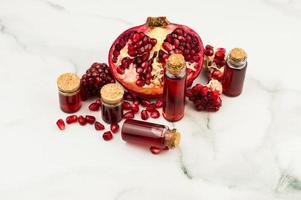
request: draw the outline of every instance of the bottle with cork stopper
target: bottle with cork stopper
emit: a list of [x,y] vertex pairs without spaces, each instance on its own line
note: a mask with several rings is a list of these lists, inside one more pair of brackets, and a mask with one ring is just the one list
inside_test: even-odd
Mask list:
[[166,148],[171,149],[175,148],[179,145],[180,139],[180,133],[175,129],[171,129],[168,127],[164,125],[131,119],[127,119],[124,123],[121,130],[121,135],[123,140],[127,142],[136,143],[140,144],[144,146],[152,147],[156,147],[161,149],[165,149]]
[[67,113],[73,113],[79,110],[81,106],[80,87],[80,79],[76,74],[72,73],[64,73],[59,76],[57,80],[57,84],[59,92],[59,102],[61,110]]
[[183,55],[179,54],[173,54],[168,57],[165,69],[164,81],[163,94],[163,115],[166,120],[174,122],[182,119],[184,115],[185,101],[185,97],[186,75],[186,64]]
[[247,67],[248,63],[247,62],[247,55],[245,51],[243,49],[239,48],[235,48],[230,51],[230,52],[227,57],[226,64],[224,70],[224,74],[222,83],[223,87],[223,93],[228,96],[232,96],[232,97],[240,95],[243,89],[243,86]]
[[111,123],[115,122],[116,123],[122,120],[122,116],[123,112],[122,105],[123,100],[124,90],[121,86],[115,83],[111,83],[105,85],[101,88],[100,93],[102,104],[102,119],[107,123]]

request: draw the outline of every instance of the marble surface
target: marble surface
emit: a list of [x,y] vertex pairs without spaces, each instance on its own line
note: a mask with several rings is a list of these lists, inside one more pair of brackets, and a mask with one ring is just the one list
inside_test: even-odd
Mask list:
[[[120,200],[148,199],[265,200],[301,200],[301,90],[300,67],[301,3],[297,0],[205,1],[189,0],[183,1],[104,1],[90,0],[84,1],[60,0],[0,0],[0,87],[1,91],[0,142],[0,199],[6,200],[17,199],[73,199],[116,199]],[[67,116],[59,110],[56,83],[56,78],[61,72],[72,71],[81,75],[93,61],[106,62],[109,48],[114,39],[124,30],[134,25],[143,23],[147,16],[158,16],[166,15],[171,21],[188,25],[200,34],[204,43],[229,48],[238,46],[245,48],[249,55],[249,66],[243,94],[236,98],[223,97],[223,106],[218,113],[197,112],[188,104],[185,117],[181,122],[173,124],[168,123],[161,118],[154,121],[176,127],[183,132],[181,145],[179,149],[155,156],[145,150],[124,143],[118,134],[111,142],[104,142],[99,134],[92,127],[70,126],[62,133],[55,125],[56,119]],[[86,102],[78,113],[83,114],[89,113]],[[197,81],[205,82],[203,78]]]

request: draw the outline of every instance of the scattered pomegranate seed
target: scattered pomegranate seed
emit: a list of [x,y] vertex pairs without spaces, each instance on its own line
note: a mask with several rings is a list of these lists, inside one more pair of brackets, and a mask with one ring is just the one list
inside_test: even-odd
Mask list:
[[130,103],[125,101],[122,103],[122,106],[125,111],[126,110],[130,110],[132,107]]
[[87,123],[91,124],[95,124],[94,123],[96,119],[95,117],[90,115],[86,115],[86,118],[85,116]]
[[131,109],[133,112],[134,113],[140,112],[139,111],[139,105],[137,104],[132,104]]
[[161,151],[161,149],[157,147],[152,146],[151,148],[150,146],[150,150],[152,154],[159,154]]
[[131,111],[129,111],[125,113],[124,112],[123,117],[125,119],[130,119],[134,118],[134,113]]
[[161,108],[163,105],[163,101],[161,99],[157,99],[157,101],[155,103],[155,107],[157,108]]
[[76,115],[69,115],[71,116],[67,116],[66,119],[67,124],[69,124],[77,122],[78,118]]
[[133,95],[131,93],[127,92],[125,92],[124,95],[124,99],[130,101],[134,100],[133,99]]
[[90,104],[89,106],[89,110],[94,111],[98,111],[100,107],[100,104],[99,104],[95,102],[95,103]]
[[141,113],[141,119],[146,120],[149,118],[149,115],[147,111],[146,110],[142,110]]
[[160,117],[160,114],[158,110],[155,110],[150,112],[150,117],[155,119]]
[[105,126],[101,123],[97,121],[96,121],[94,125],[94,126],[97,131],[102,130],[106,129],[105,128]]
[[102,99],[98,99],[94,102],[97,103],[100,107],[102,105],[101,100]]
[[82,124],[82,126],[87,124],[87,122],[86,118],[81,115],[78,117],[78,121],[81,126]]
[[110,128],[113,133],[117,133],[119,130],[119,125],[116,123],[112,123],[110,127]]
[[133,99],[133,104],[139,105],[140,104],[140,100],[138,98],[134,98],[136,99]]
[[150,104],[152,103],[148,100],[146,99],[144,99],[141,101],[141,105],[145,107],[146,107]]
[[59,119],[59,121],[58,119],[56,123],[57,125],[60,130],[64,130],[65,128],[65,122],[61,119]]
[[112,135],[111,131],[107,131],[103,133],[103,139],[106,141],[108,141],[112,139],[113,137],[113,133]]
[[152,112],[152,111],[156,110],[156,105],[153,103],[149,104],[146,108],[146,109],[148,112]]

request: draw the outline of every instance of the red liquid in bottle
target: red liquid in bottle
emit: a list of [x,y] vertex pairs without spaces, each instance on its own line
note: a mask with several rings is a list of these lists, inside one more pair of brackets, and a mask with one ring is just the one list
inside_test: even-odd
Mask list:
[[102,106],[102,118],[106,123],[110,123],[116,122],[116,123],[122,120],[122,116],[123,112],[122,107],[122,103],[119,103],[119,105],[112,106],[110,105],[106,105],[103,101]]
[[157,124],[141,121],[139,121],[131,119],[127,119],[124,123],[122,127],[121,134],[123,140],[130,142],[143,144],[149,146],[149,147],[154,146],[160,148],[164,148],[166,147],[165,142],[165,131],[168,130],[168,127],[163,125]]
[[227,63],[224,70],[223,85],[223,93],[228,96],[237,96],[241,94],[243,87],[246,71],[246,67],[245,67],[241,69],[235,69],[228,66],[228,64]]
[[79,110],[81,106],[81,101],[80,92],[78,91],[71,95],[67,94],[66,94],[59,92],[59,101],[61,110],[67,113],[73,113]]
[[165,75],[164,79],[163,100],[163,115],[166,120],[171,121],[178,121],[183,118],[184,114],[185,102],[185,91],[186,75],[183,77],[173,77],[173,78],[166,75]]

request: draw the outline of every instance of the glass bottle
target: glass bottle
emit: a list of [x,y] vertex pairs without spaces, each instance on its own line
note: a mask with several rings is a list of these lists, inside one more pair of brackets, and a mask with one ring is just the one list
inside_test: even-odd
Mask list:
[[167,148],[172,149],[178,146],[180,141],[180,133],[175,129],[169,129],[167,126],[148,122],[135,120],[133,119],[127,119],[124,123],[122,127],[121,134],[123,140],[129,142],[137,143],[150,147],[157,147],[163,149],[167,147]]
[[57,84],[59,92],[59,102],[61,110],[67,113],[73,113],[79,110],[81,106],[80,87],[80,79],[76,74],[72,73],[65,73],[61,75],[60,75],[57,80]]
[[102,119],[107,123],[111,123],[115,122],[116,123],[122,120],[123,111],[122,107],[123,97],[124,91],[122,87],[115,83],[105,84],[101,89],[100,93],[102,104]]
[[228,96],[232,96],[232,97],[240,95],[243,89],[243,87],[247,66],[247,55],[245,51],[243,49],[239,48],[235,48],[230,51],[230,52],[227,57],[226,64],[224,69],[223,82],[222,80],[223,89],[223,93]]
[[179,54],[172,54],[168,59],[166,65],[164,78],[163,97],[163,115],[166,120],[174,122],[182,119],[184,115],[185,101],[185,96],[186,74],[186,64],[183,55]]

